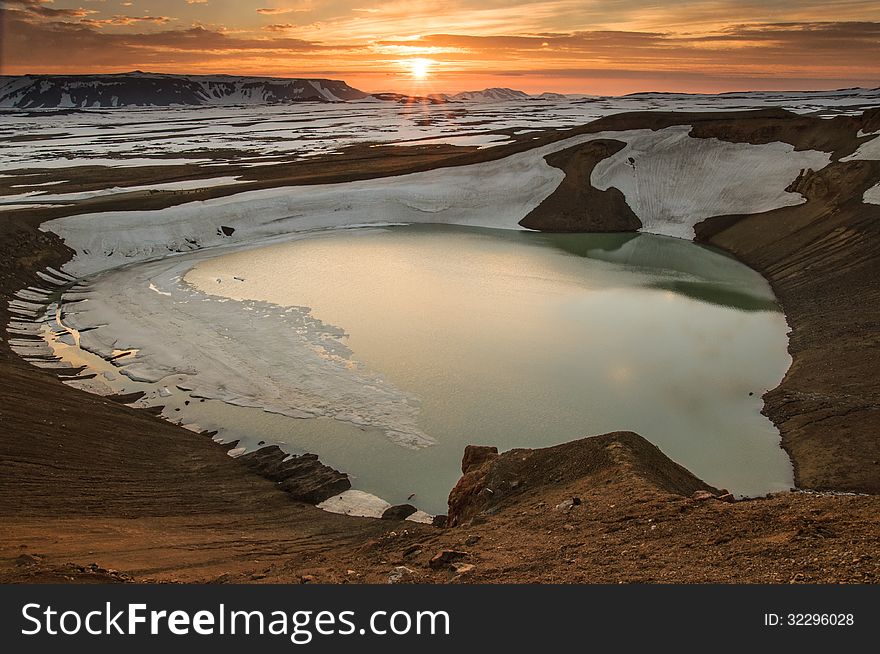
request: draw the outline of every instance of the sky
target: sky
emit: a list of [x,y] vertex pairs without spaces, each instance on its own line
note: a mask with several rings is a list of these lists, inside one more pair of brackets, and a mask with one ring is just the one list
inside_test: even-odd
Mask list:
[[78,74],[137,70],[187,74],[224,74],[343,79],[353,86],[369,92],[446,93],[500,86],[538,93],[545,91],[610,95],[644,91],[718,92],[741,90],[795,90],[880,86],[880,0],[679,0],[673,3],[631,0],[0,0],[0,74]]

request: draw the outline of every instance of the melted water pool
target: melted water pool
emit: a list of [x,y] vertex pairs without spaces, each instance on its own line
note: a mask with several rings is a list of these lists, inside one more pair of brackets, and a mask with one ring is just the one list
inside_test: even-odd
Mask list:
[[[758,274],[721,253],[680,240],[648,235],[558,235],[425,225],[330,232],[199,261],[177,284],[191,291],[180,303],[190,320],[220,301],[224,310],[201,323],[202,341],[221,335],[210,347],[237,347],[252,334],[249,359],[228,376],[250,375],[256,390],[243,407],[215,400],[184,407],[185,418],[255,448],[258,442],[279,443],[291,452],[314,451],[328,464],[350,473],[355,487],[396,503],[408,500],[428,512],[445,512],[446,496],[460,474],[460,460],[465,444],[490,444],[500,448],[539,447],[614,430],[634,430],[709,483],[742,494],[759,494],[792,486],[791,466],[772,424],[760,412],[763,392],[779,383],[788,365],[786,323],[767,284]],[[276,413],[289,396],[273,390],[272,413],[261,410],[259,394],[268,377],[289,385],[324,383],[327,417],[298,419]],[[261,338],[255,313],[307,316],[313,323],[286,323]],[[353,397],[358,386],[346,387],[346,369],[384,393],[380,404]],[[335,371],[322,378],[320,365],[292,353],[305,337]],[[174,290],[159,275],[143,274],[137,280],[167,294]],[[192,376],[208,375],[192,358]],[[150,347],[145,343],[125,343],[126,347]]]

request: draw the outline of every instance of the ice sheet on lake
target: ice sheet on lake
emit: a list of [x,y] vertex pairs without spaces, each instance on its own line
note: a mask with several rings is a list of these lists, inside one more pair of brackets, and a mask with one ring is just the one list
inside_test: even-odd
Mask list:
[[137,353],[120,361],[121,373],[134,380],[188,388],[193,397],[216,399],[238,406],[254,407],[295,418],[329,417],[363,427],[383,430],[390,440],[407,448],[421,448],[435,441],[416,426],[420,400],[397,389],[381,376],[366,369],[352,358],[343,330],[313,318],[306,307],[281,307],[263,302],[238,302],[204,294],[181,281],[181,276],[204,252],[191,257],[168,259],[115,270],[94,279],[77,296],[78,302],[64,304],[64,323],[80,332],[80,347],[108,359],[120,350],[138,348]]

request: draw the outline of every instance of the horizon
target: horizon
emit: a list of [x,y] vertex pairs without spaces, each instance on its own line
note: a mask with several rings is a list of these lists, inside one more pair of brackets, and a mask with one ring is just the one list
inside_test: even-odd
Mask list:
[[[0,77],[50,77],[54,76],[75,77],[142,75],[160,75],[184,77],[220,77],[286,80],[318,80],[342,82],[359,91],[371,94],[394,93],[402,93],[399,89],[390,88],[367,91],[349,83],[347,79],[310,76],[289,76],[255,75],[221,72],[165,72],[146,70],[123,70],[95,73],[20,73],[14,74],[0,73]],[[561,93],[550,89],[528,92],[530,96],[538,96],[545,93],[565,95],[569,97],[624,97],[630,95],[652,94],[667,95],[719,95],[760,92],[765,93],[814,93],[848,91],[868,91],[878,89],[880,85],[870,86],[837,87],[825,88],[799,88],[787,89],[775,88],[712,92],[690,91],[660,91],[653,89],[606,95],[578,92]],[[432,91],[421,96],[413,93],[412,97],[426,97],[430,95],[445,95],[449,96],[465,93],[477,93],[495,89],[524,92],[523,89],[510,86],[492,86],[480,88],[465,88],[456,90],[439,92]]]
[[519,89],[531,94],[546,92],[611,96],[643,92],[720,93],[743,91],[805,91],[880,86],[876,63],[880,58],[880,4],[861,0],[780,2],[686,0],[671,6],[648,1],[582,0],[459,0],[437,7],[434,3],[379,0],[320,2],[309,0],[149,0],[0,0],[0,74],[107,74],[140,70],[169,74],[341,79],[366,93],[391,92],[420,95],[497,87]]

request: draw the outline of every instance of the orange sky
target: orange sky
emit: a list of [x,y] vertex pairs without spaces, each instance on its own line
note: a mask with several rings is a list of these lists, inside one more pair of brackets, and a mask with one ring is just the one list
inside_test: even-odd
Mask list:
[[365,91],[391,90],[412,93],[449,92],[503,85],[531,92],[618,94],[639,91],[720,91],[754,89],[806,89],[880,85],[880,2],[855,0],[823,1],[680,0],[672,3],[635,0],[341,0],[1,0],[0,70],[3,74],[119,72],[135,69],[179,73],[217,73],[340,78]]

